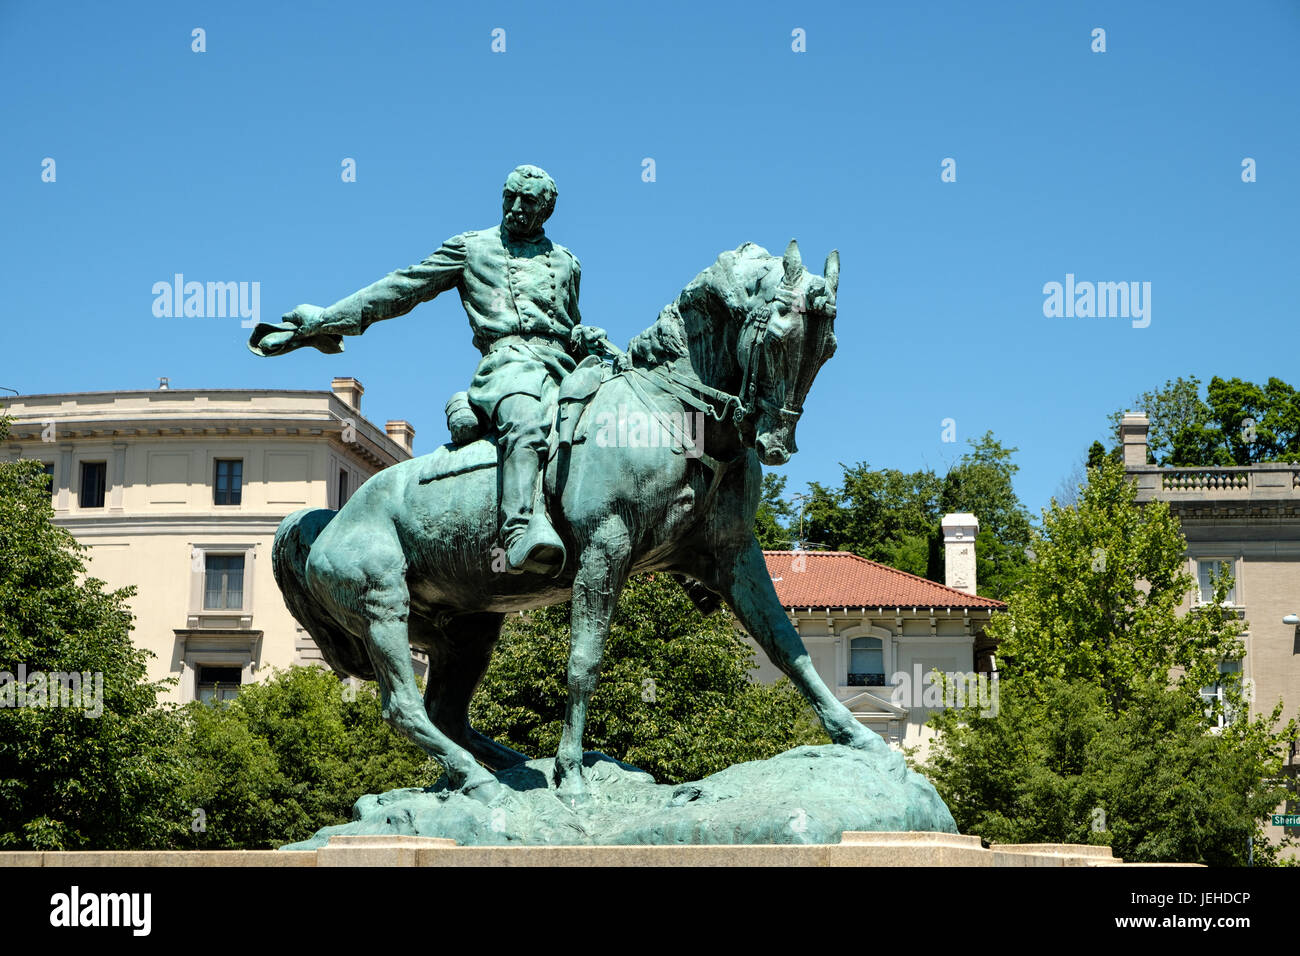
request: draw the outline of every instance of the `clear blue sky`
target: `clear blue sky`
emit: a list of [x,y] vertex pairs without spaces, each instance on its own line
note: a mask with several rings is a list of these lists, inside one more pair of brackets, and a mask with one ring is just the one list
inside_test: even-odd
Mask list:
[[[722,250],[753,240],[776,253],[794,235],[811,265],[840,249],[839,351],[816,381],[787,474],[791,492],[810,480],[838,481],[839,462],[942,470],[986,429],[1020,450],[1017,489],[1035,515],[1104,427],[1106,414],[1175,375],[1300,378],[1293,370],[1300,186],[1300,4],[1292,0],[1217,2],[827,4],[703,3],[55,3],[0,0],[0,284],[5,309],[0,384],[30,393],[154,387],[164,374],[175,387],[324,388],[335,374],[360,378],[367,417],[411,419],[421,453],[447,438],[441,411],[448,394],[466,386],[478,357],[454,292],[347,341],[342,356],[305,350],[272,360],[251,356],[238,318],[155,318],[152,285],[182,272],[188,280],[260,282],[264,321],[304,302],[325,305],[433,251],[446,236],[499,221],[501,182],[516,163],[538,163],[556,178],[561,196],[547,232],[583,261],[582,315],[624,343]],[[1151,282],[1151,325],[1139,329],[1123,318],[1044,318],[1042,286],[1070,273],[1081,280]],[[341,182],[342,158],[357,160],[357,183]],[[1256,159],[1258,182],[1241,182],[1242,158]],[[207,53],[191,52],[192,28],[205,28]],[[955,419],[958,444],[941,441],[942,419]],[[957,182],[939,181],[944,158],[956,159]],[[1105,28],[1107,52],[1091,52],[1093,28]],[[792,29],[806,30],[807,53],[792,52]],[[490,50],[495,27],[506,30],[506,53]],[[657,182],[642,182],[643,158],[655,159]],[[44,158],[56,160],[56,182],[41,182]]]

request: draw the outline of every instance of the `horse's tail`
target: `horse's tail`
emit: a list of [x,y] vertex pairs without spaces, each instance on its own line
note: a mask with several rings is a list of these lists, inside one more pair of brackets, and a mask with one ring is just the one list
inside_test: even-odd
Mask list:
[[323,608],[307,589],[305,570],[311,547],[320,533],[337,512],[329,509],[303,509],[285,517],[277,530],[271,549],[272,571],[290,613],[307,631],[319,648],[326,663],[337,673],[366,680],[375,680],[373,666],[363,644]]

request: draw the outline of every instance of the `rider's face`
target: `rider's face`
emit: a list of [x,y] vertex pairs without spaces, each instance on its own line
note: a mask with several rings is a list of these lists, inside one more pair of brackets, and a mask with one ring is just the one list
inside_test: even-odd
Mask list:
[[512,182],[506,186],[503,197],[503,222],[512,234],[524,236],[530,235],[540,229],[548,214],[542,181],[538,180],[526,180],[521,182]]

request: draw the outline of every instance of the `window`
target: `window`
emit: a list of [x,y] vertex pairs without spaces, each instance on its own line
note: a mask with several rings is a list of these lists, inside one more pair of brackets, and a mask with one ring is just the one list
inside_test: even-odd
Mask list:
[[[1234,562],[1230,559],[1220,558],[1209,558],[1197,560],[1197,573],[1201,603],[1211,603],[1214,591],[1211,576],[1216,575],[1220,577],[1232,575]],[[1236,604],[1235,580],[1225,598],[1225,604]]]
[[240,505],[242,497],[242,460],[225,460],[217,459],[215,463],[214,490],[214,505]]
[[[1200,694],[1206,705],[1206,714],[1215,718],[1217,727],[1221,728],[1235,720],[1236,714],[1231,706],[1227,703],[1225,690],[1228,683],[1236,683],[1240,682],[1241,660],[1224,660],[1219,665],[1220,680],[1214,684],[1201,689]],[[1221,705],[1216,716],[1214,705],[1215,700]]]
[[239,693],[243,671],[238,667],[223,667],[199,666],[196,684],[196,698],[206,703],[223,703],[234,699]]
[[338,492],[337,499],[339,508],[342,508],[348,499],[348,472],[341,468],[338,475]]
[[885,681],[882,639],[873,637],[861,637],[850,640],[848,686],[885,686]]
[[43,462],[43,470],[47,480],[51,495],[52,497],[56,491],[54,483],[55,465],[51,462]]
[[106,462],[82,462],[79,502],[81,508],[98,508],[104,506],[104,502],[106,482]]
[[206,610],[243,609],[243,598],[244,555],[226,555],[206,554],[203,608]]

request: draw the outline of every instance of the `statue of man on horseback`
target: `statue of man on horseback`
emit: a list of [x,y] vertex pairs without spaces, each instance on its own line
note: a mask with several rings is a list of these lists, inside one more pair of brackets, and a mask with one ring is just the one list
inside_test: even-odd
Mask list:
[[500,451],[501,484],[499,530],[510,572],[557,573],[564,564],[564,548],[540,500],[540,478],[547,454],[549,432],[558,384],[580,358],[598,349],[605,331],[581,324],[579,305],[580,262],[571,251],[547,238],[542,227],[554,210],[558,193],[552,177],[536,166],[522,164],[511,172],[504,183],[502,221],[498,226],[454,235],[424,261],[395,272],[327,308],[303,304],[283,316],[283,324],[258,326],[249,345],[258,355],[277,355],[308,344],[327,352],[342,351],[341,335],[360,335],[373,322],[398,316],[450,289],[457,289],[474,333],[474,344],[483,355],[468,392],[454,395],[447,408],[449,428],[457,445],[480,435],[487,424],[495,429]]
[[[718,255],[632,342],[613,370],[590,358],[572,375],[578,354],[610,347],[601,330],[579,325],[577,258],[545,237],[541,227],[555,205],[555,184],[539,168],[523,166],[509,175],[500,227],[455,236],[425,261],[395,273],[328,308],[298,306],[279,326],[259,325],[248,344],[259,355],[276,355],[304,345],[340,352],[342,334],[360,334],[372,322],[398,315],[450,288],[458,289],[483,357],[464,405],[453,402],[449,417],[456,443],[376,473],[339,510],[305,509],[284,518],[271,549],[272,567],[288,607],[337,672],[379,683],[383,716],[446,767],[448,785],[487,803],[502,795],[496,771],[529,758],[473,730],[469,706],[508,614],[571,600],[569,699],[551,782],[568,804],[585,797],[582,739],[588,707],[599,676],[611,615],[628,576],[657,570],[680,578],[703,610],[722,603],[810,702],[834,743],[868,752],[891,779],[904,779],[904,759],[856,719],[824,683],[778,599],[753,531],[763,465],[783,465],[797,449],[794,432],[815,375],[834,352],[839,256],[831,251],[820,274],[806,269],[794,240],[779,257],[750,242]],[[693,455],[676,442],[605,442],[593,438],[596,421],[636,416],[672,422],[690,414],[705,422]],[[413,646],[430,652],[423,707],[410,658]],[[514,575],[495,573],[492,543],[504,534]],[[546,449],[553,398],[562,406],[552,455]],[[495,425],[498,444],[471,440],[476,426]],[[537,488],[541,471],[555,526],[546,521]]]

